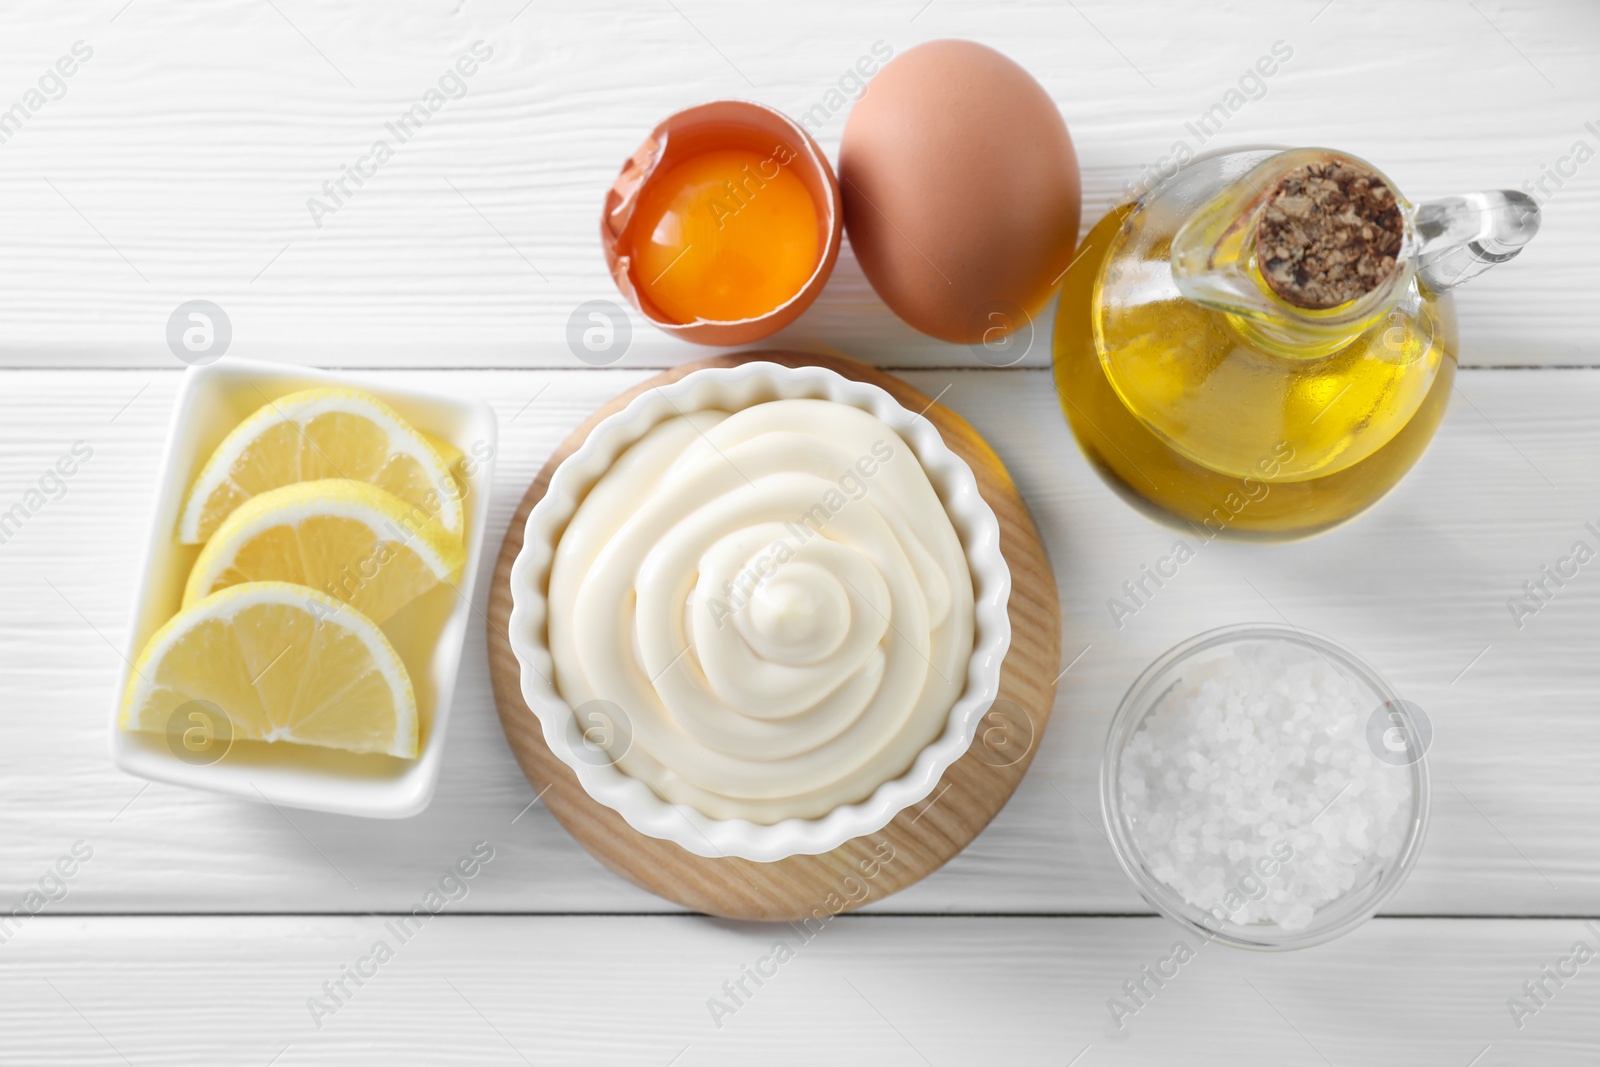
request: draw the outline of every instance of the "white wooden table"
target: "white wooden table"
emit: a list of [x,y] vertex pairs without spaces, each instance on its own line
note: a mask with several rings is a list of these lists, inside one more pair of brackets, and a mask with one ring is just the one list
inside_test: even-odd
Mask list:
[[[62,492],[0,546],[0,914],[44,884],[56,899],[0,942],[0,1063],[297,1065],[316,1063],[943,1064],[1593,1064],[1600,1060],[1600,961],[1563,980],[1518,1028],[1507,1003],[1582,940],[1599,949],[1600,767],[1600,562],[1587,566],[1519,629],[1505,603],[1600,522],[1600,163],[1572,156],[1576,141],[1600,150],[1600,8],[1589,1],[1081,3],[815,0],[781,7],[702,0],[373,4],[290,0],[33,2],[0,14],[0,112],[41,86],[40,105],[0,145],[0,505],[10,508],[76,440],[94,450]],[[291,811],[140,782],[111,769],[104,734],[162,436],[182,365],[166,347],[165,321],[179,303],[204,297],[226,309],[237,356],[355,368],[494,403],[502,426],[490,543],[549,450],[595,405],[652,371],[698,354],[635,321],[632,347],[614,368],[587,368],[566,347],[566,319],[583,300],[615,297],[597,245],[599,201],[617,166],[659,117],[690,102],[739,95],[805,113],[880,39],[898,52],[941,35],[995,44],[1035,73],[1061,105],[1083,161],[1086,228],[1209,107],[1279,39],[1294,53],[1213,142],[1330,143],[1380,163],[1414,199],[1546,179],[1545,230],[1522,258],[1460,292],[1465,371],[1438,441],[1404,486],[1356,524],[1305,544],[1213,547],[1119,630],[1104,601],[1172,540],[1102,486],[1075,449],[1048,383],[1046,345],[1003,372],[908,330],[878,303],[847,250],[819,303],[777,341],[890,366],[970,419],[1007,461],[1048,541],[1061,589],[1067,671],[1033,770],[991,828],[935,877],[827,928],[718,1026],[706,1004],[773,945],[775,930],[683,915],[601,868],[531,799],[491,708],[482,632],[470,636],[438,797],[419,818],[380,823]],[[1355,645],[1432,715],[1435,816],[1421,864],[1385,913],[1342,941],[1293,955],[1257,956],[1209,946],[1116,1031],[1106,1004],[1179,936],[1127,884],[1098,828],[1097,764],[1108,715],[1134,674],[1171,643],[1218,624],[1282,617]],[[306,206],[479,39],[494,53],[414,138],[317,226]],[[322,1019],[308,1009],[479,839],[495,852],[470,889]],[[46,871],[76,844],[92,854],[59,889]],[[58,92],[49,73],[79,40],[92,51]],[[844,111],[822,124],[820,141],[836,152]]]

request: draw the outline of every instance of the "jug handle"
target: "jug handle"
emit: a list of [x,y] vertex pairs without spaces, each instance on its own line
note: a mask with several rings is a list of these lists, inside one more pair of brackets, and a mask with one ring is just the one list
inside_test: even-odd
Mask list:
[[1514,258],[1539,230],[1540,209],[1534,198],[1515,190],[1493,190],[1449,197],[1419,204],[1412,219],[1420,245],[1416,261],[1418,281],[1429,291],[1440,293],[1456,287],[1494,266]]

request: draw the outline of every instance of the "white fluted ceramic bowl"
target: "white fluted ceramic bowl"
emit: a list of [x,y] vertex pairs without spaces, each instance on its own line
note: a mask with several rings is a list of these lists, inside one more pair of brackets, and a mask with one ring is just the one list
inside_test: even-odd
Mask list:
[[[508,640],[519,663],[522,696],[539,720],[545,743],[574,773],[591,798],[619,813],[630,826],[643,834],[674,842],[695,855],[771,862],[795,855],[825,853],[852,839],[882,830],[898,813],[928,797],[944,773],[969,747],[982,715],[998,695],[1001,666],[1012,637],[1007,609],[1011,584],[1009,569],[1001,553],[998,520],[981,496],[972,469],[946,446],[934,425],[876,386],[856,381],[828,369],[753,362],[730,368],[708,368],[643,394],[596,426],[582,446],[556,469],[545,494],[528,515],[523,545],[510,572],[513,603]],[[893,428],[911,447],[944,505],[962,545],[974,583],[976,637],[963,690],[947,715],[944,729],[903,775],[880,785],[869,797],[814,819],[788,819],[768,826],[741,819],[713,819],[690,807],[667,802],[646,785],[607,762],[579,752],[569,739],[582,735],[573,710],[553,686],[554,666],[547,639],[547,588],[556,544],[587,492],[626,448],[667,417],[702,409],[739,410],[765,401],[794,398],[824,399],[866,410]]]

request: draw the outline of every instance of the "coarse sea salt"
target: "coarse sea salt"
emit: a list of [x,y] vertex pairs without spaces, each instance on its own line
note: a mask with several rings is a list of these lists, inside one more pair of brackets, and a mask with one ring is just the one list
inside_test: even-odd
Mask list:
[[1287,642],[1241,642],[1229,652],[1190,665],[1123,748],[1120,764],[1121,802],[1135,842],[1153,876],[1217,918],[1238,924],[1273,923],[1286,932],[1306,928],[1319,908],[1364,885],[1402,848],[1413,811],[1411,770],[1376,758],[1366,742],[1366,722],[1374,709],[1366,689],[1314,650]]

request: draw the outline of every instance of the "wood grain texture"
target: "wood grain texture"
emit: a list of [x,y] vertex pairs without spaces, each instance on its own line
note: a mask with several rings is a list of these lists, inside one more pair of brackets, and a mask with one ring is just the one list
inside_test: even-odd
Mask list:
[[[1506,1002],[1583,939],[1593,948],[1600,938],[1576,920],[1375,920],[1345,939],[1307,952],[1267,956],[1202,945],[1149,999],[1116,1030],[1106,1003],[1173,951],[1179,928],[1155,918],[838,918],[806,940],[786,934],[793,957],[774,967],[775,928],[691,917],[462,917],[446,912],[400,943],[382,917],[38,918],[0,951],[0,1060],[13,1064],[159,1064],[163,1067],[488,1064],[564,1064],[692,1067],[837,1063],[909,1067],[970,1065],[1120,1067],[1137,1064],[1410,1067],[1590,1067],[1600,1056],[1600,980],[1591,961],[1518,1030]],[[390,958],[337,1005],[322,989],[371,954],[380,939],[394,948]],[[338,1009],[315,1024],[307,1000],[315,996]],[[497,876],[495,859],[474,881],[484,886]],[[768,971],[759,988],[743,972]],[[733,1009],[713,1016],[712,998]]]
[[[1466,371],[1434,447],[1397,491],[1349,527],[1297,545],[1209,545],[1119,630],[1105,602],[1172,546],[1173,535],[1130,510],[1087,468],[1071,438],[1043,371],[906,372],[905,380],[967,419],[1004,461],[1043,535],[1061,592],[1063,667],[1054,720],[1018,793],[982,835],[937,873],[869,912],[1145,912],[1098,831],[1097,771],[1108,719],[1130,681],[1165,648],[1212,626],[1283,618],[1353,645],[1433,718],[1434,819],[1417,870],[1387,908],[1397,914],[1593,914],[1600,905],[1600,792],[1594,785],[1600,738],[1593,697],[1600,688],[1600,572],[1590,563],[1519,629],[1505,605],[1600,520],[1600,372]],[[413,888],[480,838],[499,848],[498,875],[466,903],[471,911],[657,911],[673,907],[607,872],[559,826],[517,769],[493,710],[482,630],[470,630],[437,798],[424,815],[391,824],[287,810],[129,779],[111,769],[104,738],[151,492],[178,375],[170,372],[35,371],[0,374],[0,512],[12,506],[78,438],[95,448],[61,495],[0,546],[0,903],[14,902],[75,839],[97,848],[61,911],[361,911],[403,908]],[[502,428],[487,534],[502,538],[520,495],[552,451],[596,406],[645,377],[622,371],[395,372],[395,383],[490,401]],[[488,569],[479,574],[480,608],[487,609]]]
[[[0,1062],[219,1065],[583,1062],[1563,1066],[1596,1063],[1600,980],[1590,964],[1518,1030],[1506,999],[1587,935],[1571,920],[1380,919],[1309,953],[1264,957],[1206,950],[1117,1033],[1105,1001],[1171,949],[1174,927],[1153,918],[1034,918],[993,914],[1145,911],[1096,830],[1098,751],[1127,682],[1165,647],[1213,625],[1284,618],[1351,643],[1429,712],[1435,727],[1433,825],[1419,865],[1390,907],[1408,915],[1593,915],[1600,908],[1600,564],[1588,564],[1518,626],[1506,602],[1600,526],[1600,371],[1466,371],[1434,449],[1392,496],[1346,530],[1271,549],[1210,545],[1119,628],[1105,601],[1172,546],[1087,470],[1041,372],[988,370],[969,350],[921,338],[876,299],[847,246],[818,305],[768,344],[872,362],[943,399],[995,447],[1023,493],[1055,563],[1063,625],[1058,717],[1012,801],[964,853],[901,894],[832,924],[719,1029],[706,1002],[772,950],[771,927],[656,916],[506,916],[505,912],[668,911],[673,905],[613,876],[536,803],[494,716],[482,631],[466,647],[446,759],[434,806],[395,824],[285,811],[117,774],[105,754],[106,710],[178,363],[164,328],[175,306],[197,297],[219,302],[232,320],[232,353],[298,363],[386,368],[397,380],[495,405],[501,426],[491,537],[550,453],[598,404],[646,376],[704,355],[633,320],[632,346],[609,372],[575,358],[566,332],[576,307],[616,298],[595,239],[601,194],[639,138],[666,113],[706,99],[751,97],[800,116],[832,157],[848,110],[828,96],[879,40],[900,54],[924,39],[970,37],[1002,49],[1034,72],[1062,108],[1084,175],[1085,229],[1181,142],[1191,150],[1250,142],[1338,146],[1382,166],[1411,198],[1544,181],[1544,228],[1526,254],[1459,293],[1464,365],[1600,368],[1600,160],[1572,168],[1575,147],[1600,145],[1600,8],[1587,0],[521,0],[383,6],[366,1],[8,3],[0,36],[0,114],[81,40],[90,60],[0,148],[0,515],[36,487],[52,499],[0,542],[0,911],[8,911],[77,840],[95,849],[67,895],[0,945]],[[476,841],[492,841],[495,860],[319,1031],[305,999],[371,951],[385,920],[368,911],[408,911]],[[479,39],[495,51],[466,86],[320,227],[306,207]],[[1278,40],[1294,50],[1203,147],[1188,125],[1221,100]],[[63,486],[41,480],[75,440],[95,454]],[[1048,315],[1022,365],[1043,368]],[[987,918],[902,917],[896,913],[983,912]]]
[[1011,571],[1011,644],[1003,664],[997,705],[1027,717],[1011,724],[996,745],[981,722],[966,754],[948,769],[926,799],[900,812],[883,830],[847,842],[826,854],[794,856],[769,864],[728,857],[701,858],[671,843],[633,831],[618,813],[588,796],[572,771],[547,747],[538,721],[521,696],[521,666],[510,646],[511,572],[523,545],[527,516],[544,495],[558,466],[582,446],[596,425],[644,393],[704,368],[737,366],[755,357],[743,355],[709,357],[652,377],[604,403],[560,444],[528,487],[510,521],[495,568],[486,623],[491,678],[499,717],[514,755],[543,801],[579,842],[609,868],[658,895],[701,913],[746,920],[809,920],[881,900],[925,878],[970,844],[1007,802],[1030,765],[1047,728],[1053,704],[1061,628],[1056,583],[1037,530],[1002,461],[970,426],[948,409],[893,376],[850,360],[765,351],[758,358],[788,366],[821,365],[852,379],[881,387],[907,410],[921,413],[937,428],[946,445],[972,469],[981,495],[998,518],[1002,551]]
[[[871,5],[835,0],[754,9],[738,0],[557,0],[385,7],[360,0],[72,5],[33,0],[9,5],[0,53],[0,110],[9,107],[79,39],[94,57],[0,149],[6,239],[0,243],[0,364],[177,367],[163,336],[169,314],[184,300],[211,298],[231,315],[236,355],[338,366],[580,366],[565,341],[569,317],[584,300],[617,299],[596,240],[601,200],[621,163],[666,113],[713,98],[754,98],[800,117],[821,106],[812,128],[832,158],[848,113],[839,85],[878,40],[898,54],[930,38],[966,36],[1000,48],[1032,72],[1058,103],[1074,137],[1083,173],[1085,229],[1181,142],[1191,151],[1248,143],[1329,144],[1380,164],[1413,200],[1546,178],[1545,229],[1522,259],[1470,284],[1460,295],[1466,364],[1595,364],[1600,307],[1592,298],[1600,217],[1600,161],[1573,168],[1572,146],[1600,122],[1600,9],[1585,0],[1412,0],[1174,3],[905,0]],[[847,247],[820,302],[772,344],[814,352],[835,347],[880,366],[982,366],[966,348],[933,342],[898,322],[874,295]],[[400,144],[385,129],[480,38],[494,54],[415,136]],[[1188,125],[1218,103],[1278,40],[1293,52],[1203,144]],[[395,156],[317,221],[306,204],[386,136]],[[626,366],[662,367],[698,357],[636,317]],[[1043,365],[1047,320],[1027,361]],[[1544,176],[1558,165],[1571,173],[1558,187]]]

